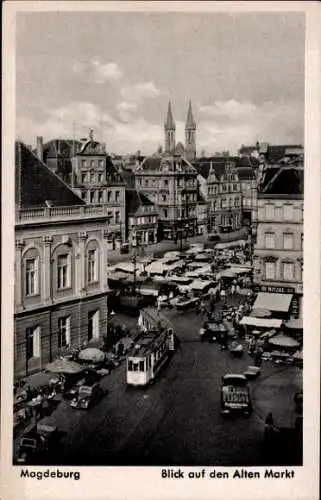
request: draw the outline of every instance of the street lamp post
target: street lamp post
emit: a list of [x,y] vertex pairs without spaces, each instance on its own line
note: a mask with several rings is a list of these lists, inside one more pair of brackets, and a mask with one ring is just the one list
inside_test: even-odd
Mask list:
[[133,294],[135,294],[136,290],[136,275],[137,269],[136,265],[137,263],[137,259],[136,250],[132,258],[133,266],[134,266],[133,273]]

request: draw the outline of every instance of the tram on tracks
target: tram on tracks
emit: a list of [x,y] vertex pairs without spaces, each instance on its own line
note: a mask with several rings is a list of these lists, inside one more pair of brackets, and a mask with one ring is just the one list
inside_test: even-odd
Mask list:
[[141,311],[139,322],[141,328],[141,332],[132,351],[128,353],[126,363],[126,380],[128,386],[146,386],[155,379],[160,370],[173,353],[175,349],[175,339],[174,330],[170,322],[162,315],[154,309],[147,309]]

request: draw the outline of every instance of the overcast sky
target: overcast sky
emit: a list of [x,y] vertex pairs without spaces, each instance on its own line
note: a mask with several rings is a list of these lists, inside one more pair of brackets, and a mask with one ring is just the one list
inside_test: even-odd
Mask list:
[[36,135],[43,135],[45,140],[58,137],[73,137],[73,122],[77,137],[88,136],[89,129],[93,128],[99,141],[102,135],[110,152],[119,153],[140,151],[152,154],[163,141],[164,133],[163,129],[169,97],[172,102],[173,115],[177,126],[176,141],[184,141],[184,128],[189,98],[192,102],[194,117],[197,123],[197,149],[209,153],[225,150],[236,151],[241,144],[252,144],[258,140],[279,144],[303,143],[304,81],[304,16],[299,13],[246,13],[242,14],[200,13],[77,13],[56,13],[18,13],[17,18],[17,56],[16,60],[17,136],[28,144],[35,144]]

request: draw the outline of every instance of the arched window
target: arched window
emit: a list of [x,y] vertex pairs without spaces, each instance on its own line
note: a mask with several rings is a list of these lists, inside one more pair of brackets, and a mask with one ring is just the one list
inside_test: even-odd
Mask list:
[[86,255],[87,254],[87,283],[90,284],[97,283],[99,280],[99,245],[97,240],[92,240],[88,242]]
[[35,248],[31,248],[26,251],[23,257],[23,265],[24,287],[24,293],[26,297],[29,297],[40,294],[40,258],[38,250]]
[[54,282],[58,291],[61,291],[72,287],[72,250],[71,245],[67,244],[62,244],[57,247],[54,251],[53,257],[54,261]]

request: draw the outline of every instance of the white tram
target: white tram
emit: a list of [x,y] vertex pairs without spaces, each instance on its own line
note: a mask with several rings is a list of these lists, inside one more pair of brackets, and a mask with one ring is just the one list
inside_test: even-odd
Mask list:
[[143,386],[154,380],[159,371],[174,350],[174,331],[169,321],[154,310],[147,309],[141,311],[141,317],[142,333],[132,351],[128,354],[126,366],[127,384],[133,386]]

